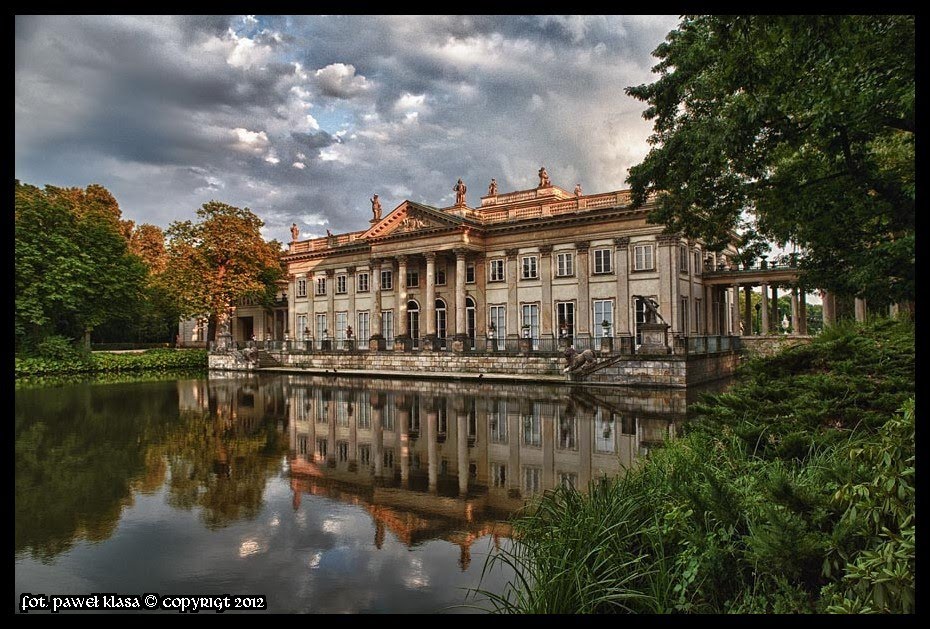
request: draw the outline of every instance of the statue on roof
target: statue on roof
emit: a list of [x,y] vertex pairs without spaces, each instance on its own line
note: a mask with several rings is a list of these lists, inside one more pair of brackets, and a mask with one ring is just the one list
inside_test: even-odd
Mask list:
[[379,198],[379,194],[374,194],[373,198],[370,199],[372,208],[373,216],[373,221],[380,221],[382,208]]
[[574,193],[576,197],[578,197],[582,196],[582,187],[580,183],[577,183],[574,189]]
[[290,230],[292,237],[292,242],[296,242],[298,239],[299,233],[299,229],[296,223],[292,223]]
[[550,179],[545,167],[544,166],[539,169],[538,173],[540,181],[539,182],[539,188],[550,187],[552,186]]
[[465,205],[465,196],[467,188],[460,177],[453,189],[456,193],[456,205]]
[[492,178],[488,188],[488,196],[495,196],[498,192],[498,188],[497,184],[496,179]]

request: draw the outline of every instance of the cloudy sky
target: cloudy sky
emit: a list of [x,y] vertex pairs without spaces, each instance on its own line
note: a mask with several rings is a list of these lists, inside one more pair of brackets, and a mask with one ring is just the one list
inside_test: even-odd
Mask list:
[[83,186],[100,182],[116,196],[126,218],[166,227],[173,220],[194,218],[195,209],[212,199],[253,209],[266,223],[266,237],[289,241],[288,226],[297,221],[303,237],[367,228],[371,216],[369,198],[377,191],[387,212],[406,198],[438,206],[452,205],[456,178],[468,184],[468,205],[477,205],[493,176],[503,191],[536,187],[538,167],[545,165],[554,183],[570,190],[579,182],[587,193],[624,188],[627,169],[645,156],[651,125],[640,117],[644,105],[624,94],[624,87],[653,81],[651,52],[677,23],[675,16],[494,17],[234,16],[40,16],[15,18],[15,177],[36,185]]

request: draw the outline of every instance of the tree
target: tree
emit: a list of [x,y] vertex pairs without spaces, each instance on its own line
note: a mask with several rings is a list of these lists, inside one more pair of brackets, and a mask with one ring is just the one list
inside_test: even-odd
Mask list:
[[167,230],[168,244],[168,263],[164,276],[173,293],[178,312],[182,317],[209,316],[210,321],[208,338],[214,340],[216,323],[224,321],[230,307],[237,299],[251,297],[269,306],[274,296],[274,282],[283,275],[279,258],[280,246],[276,241],[266,242],[260,232],[263,222],[248,208],[242,209],[215,201],[210,201],[197,210],[198,222],[180,221],[172,223]]
[[689,236],[704,238],[712,248],[723,247],[743,213],[753,214],[761,235],[783,244],[791,240],[805,252],[801,264],[802,283],[879,300],[908,301],[914,299],[915,181],[915,22],[913,16],[686,16],[654,52],[660,77],[655,83],[626,88],[627,93],[648,104],[643,117],[654,122],[653,147],[643,162],[629,170],[634,204],[643,204],[650,193],[657,194],[657,207],[650,219]]
[[103,186],[93,185],[85,189],[47,187],[43,190],[17,180],[14,187],[15,251],[15,312],[14,331],[17,350],[34,345],[49,335],[58,334],[74,339],[81,337],[89,344],[90,334],[94,328],[134,308],[142,297],[146,269],[142,260],[129,252],[118,205]]

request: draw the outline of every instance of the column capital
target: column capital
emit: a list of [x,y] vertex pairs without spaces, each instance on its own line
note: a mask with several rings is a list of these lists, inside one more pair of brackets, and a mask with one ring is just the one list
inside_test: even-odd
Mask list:
[[618,237],[613,240],[615,245],[618,250],[627,250],[630,242],[630,237]]
[[395,257],[399,265],[400,264],[406,264],[408,260],[408,255],[402,254],[395,256]]
[[333,269],[326,269],[324,272],[326,277],[329,278],[333,278],[335,274],[335,270]]
[[575,246],[578,253],[587,253],[590,247],[590,241],[576,241]]
[[468,250],[464,248],[457,248],[453,250],[457,260],[464,260],[468,254]]
[[659,246],[669,246],[675,244],[679,244],[681,239],[681,235],[677,233],[669,234],[663,234],[656,235],[656,241]]
[[553,245],[549,244],[544,245],[540,245],[539,250],[541,255],[547,256],[551,254],[553,250]]
[[348,266],[346,271],[348,275],[349,274],[353,274],[355,273],[357,269],[356,266]]
[[507,258],[511,260],[515,260],[519,253],[519,249],[517,248],[511,248],[505,250],[505,254]]
[[424,252],[425,259],[426,257],[427,262],[434,262],[436,257],[436,252],[434,251]]
[[377,268],[375,267],[380,267],[382,260],[381,258],[374,257],[369,259],[369,264],[372,269]]

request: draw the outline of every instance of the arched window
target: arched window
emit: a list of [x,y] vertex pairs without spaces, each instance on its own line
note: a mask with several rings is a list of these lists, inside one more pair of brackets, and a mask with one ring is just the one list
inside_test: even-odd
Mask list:
[[419,304],[414,300],[410,300],[407,304],[408,328],[408,332],[411,338],[413,339],[414,347],[419,347],[419,340],[420,336],[419,325]]
[[473,350],[477,326],[476,323],[476,304],[473,298],[466,296],[466,332],[471,342],[471,347]]
[[435,326],[437,337],[445,348],[445,341],[447,334],[447,312],[445,300],[439,298],[435,300]]

